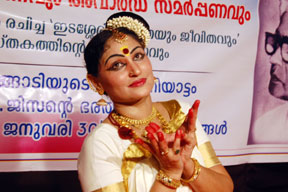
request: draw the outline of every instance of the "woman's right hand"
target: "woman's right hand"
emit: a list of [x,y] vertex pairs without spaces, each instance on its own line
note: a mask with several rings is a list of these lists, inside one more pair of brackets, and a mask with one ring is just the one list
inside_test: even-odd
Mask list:
[[[139,139],[135,141],[140,144],[145,148],[151,152],[158,162],[160,166],[160,169],[166,173],[169,176],[176,179],[180,179],[181,176],[183,171],[184,165],[182,159],[180,155],[181,149],[180,142],[181,144],[181,139],[182,131],[181,129],[177,130],[175,136],[174,140],[173,145],[169,147],[164,135],[165,135],[161,129],[158,129],[157,132],[149,131],[150,130],[155,130],[155,126],[158,126],[160,128],[157,124],[153,123],[152,125],[148,125],[146,129],[148,132],[147,136],[150,142],[151,143],[145,143]],[[152,126],[154,128],[152,128],[148,126]]]

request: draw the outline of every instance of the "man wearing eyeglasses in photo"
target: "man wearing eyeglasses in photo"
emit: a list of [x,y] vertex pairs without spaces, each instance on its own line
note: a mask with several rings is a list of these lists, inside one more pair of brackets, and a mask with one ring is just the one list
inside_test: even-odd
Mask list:
[[288,10],[286,9],[281,15],[279,24],[274,33],[266,32],[265,35],[265,53],[269,55],[270,71],[270,76],[268,88],[270,95],[276,99],[284,101],[284,104],[280,104],[275,107],[270,103],[267,102],[266,105],[270,105],[272,109],[266,112],[262,115],[257,118],[254,123],[250,132],[248,143],[253,144],[288,144],[288,77]]
[[280,24],[276,31],[275,35],[266,31],[265,50],[268,55],[270,55],[271,70],[270,73],[269,92],[274,96],[279,99],[288,100],[288,12],[284,12],[280,20]]

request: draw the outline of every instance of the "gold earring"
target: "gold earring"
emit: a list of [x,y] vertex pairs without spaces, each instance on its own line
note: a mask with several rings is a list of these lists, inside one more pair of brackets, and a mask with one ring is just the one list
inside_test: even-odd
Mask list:
[[98,100],[96,104],[100,106],[107,106],[108,105],[106,100],[103,98],[102,98]]
[[154,76],[154,83],[157,83],[159,81],[157,77]]
[[87,73],[86,79],[88,83],[90,89],[91,89],[95,92],[97,92],[96,88],[94,87],[89,79],[88,75]]
[[96,86],[96,91],[97,89],[98,94],[102,96],[104,93],[104,89],[102,87]]
[[90,88],[95,92],[97,92],[100,96],[101,94],[101,99],[98,100],[96,104],[102,106],[106,106],[107,104],[106,100],[103,98],[104,93],[104,89],[102,87],[98,86],[95,87],[89,79],[88,75],[88,73],[86,78],[88,82]]
[[86,79],[88,83],[90,88],[95,92],[96,92],[101,95],[105,94],[104,93],[104,89],[101,87],[96,85],[96,86],[92,83],[88,76],[90,74],[87,74]]

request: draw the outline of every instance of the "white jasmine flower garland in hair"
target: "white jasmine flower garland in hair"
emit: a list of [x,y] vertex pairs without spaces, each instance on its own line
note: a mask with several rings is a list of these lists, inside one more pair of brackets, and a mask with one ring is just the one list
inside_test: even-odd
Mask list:
[[136,33],[137,36],[141,39],[142,39],[145,46],[146,48],[148,44],[150,39],[150,34],[147,28],[140,22],[136,19],[126,16],[119,16],[121,17],[111,19],[107,21],[107,28],[114,29],[122,27],[126,28]]

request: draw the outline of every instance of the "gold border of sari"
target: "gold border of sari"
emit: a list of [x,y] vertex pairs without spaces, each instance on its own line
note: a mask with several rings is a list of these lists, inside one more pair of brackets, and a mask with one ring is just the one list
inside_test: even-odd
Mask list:
[[216,155],[216,154],[210,141],[204,143],[199,146],[198,147],[198,148],[200,152],[203,157],[205,165],[205,166],[209,168],[219,164],[221,164],[221,163]]
[[119,183],[112,184],[104,187],[100,189],[93,191],[94,192],[121,192],[125,191],[124,183],[123,182],[119,182]]
[[[125,187],[125,191],[128,192],[128,179],[130,175],[131,172],[138,162],[146,158],[150,158],[151,156],[150,152],[145,149],[139,145],[132,142],[126,150],[123,155],[122,165],[121,170],[123,178],[123,182]],[[186,117],[186,115],[182,112],[180,104],[175,100],[169,100],[171,101],[161,102],[161,103],[166,109],[168,112],[170,117],[170,121],[169,124],[172,125],[171,128],[175,132],[183,123]]]

